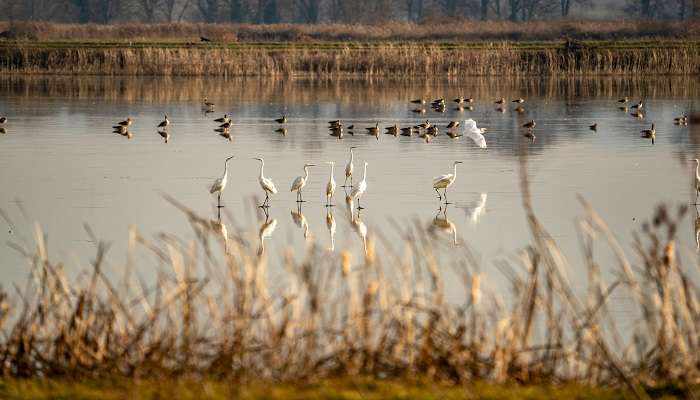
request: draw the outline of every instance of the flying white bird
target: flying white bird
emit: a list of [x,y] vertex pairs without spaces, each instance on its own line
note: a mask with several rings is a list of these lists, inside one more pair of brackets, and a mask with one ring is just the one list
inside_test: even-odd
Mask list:
[[259,182],[261,187],[264,191],[266,195],[265,200],[261,207],[265,208],[263,207],[268,206],[269,196],[277,193],[277,189],[271,179],[264,177],[264,158],[254,158],[261,162],[259,177]]
[[477,128],[476,122],[472,119],[467,119],[464,123],[464,134],[475,142],[476,145],[481,148],[486,148],[487,146],[485,138],[482,133],[486,132],[486,128]]
[[297,202],[303,202],[301,191],[305,186],[309,176],[308,168],[316,165],[307,163],[304,166],[304,176],[300,176],[296,177],[291,186],[290,191],[291,192],[297,191]]
[[329,180],[326,186],[326,190],[327,202],[326,206],[332,206],[331,201],[336,188],[336,183],[334,179],[334,163],[332,160],[331,162],[327,162],[331,165]]
[[[445,204],[451,204],[447,202],[446,193],[447,189],[453,184],[456,179],[456,170],[457,164],[461,164],[461,161],[455,161],[453,164],[453,173],[449,174],[441,175],[433,178],[433,182],[432,184],[439,197],[439,200],[445,199]],[[444,190],[443,194],[441,195],[438,189],[443,188]]]
[[223,176],[215,180],[210,189],[211,194],[218,192],[218,203],[217,207],[221,207],[220,203],[221,195],[225,188],[227,183],[227,163],[234,157],[232,156],[225,159],[225,168]]
[[351,199],[357,198],[358,205],[358,209],[363,209],[360,204],[360,199],[366,190],[367,189],[366,176],[368,163],[366,161],[364,164],[363,180],[351,191]]

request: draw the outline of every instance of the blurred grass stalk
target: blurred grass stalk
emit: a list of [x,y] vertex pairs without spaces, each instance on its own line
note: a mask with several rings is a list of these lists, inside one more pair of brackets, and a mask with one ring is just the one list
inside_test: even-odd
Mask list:
[[[309,243],[301,263],[290,254],[284,258],[285,283],[268,281],[266,255],[259,251],[259,243],[236,233],[222,237],[220,228],[169,198],[188,218],[195,235],[189,242],[164,233],[151,242],[134,230],[130,231],[129,255],[139,247],[153,253],[166,267],[152,283],[141,279],[130,255],[122,281],[116,285],[103,272],[108,245],[93,237],[97,252],[89,270],[74,282],[67,279],[63,266],[48,259],[43,231],[36,227],[34,248],[15,247],[32,263],[30,277],[23,287],[14,286],[14,294],[0,291],[0,371],[5,378],[161,378],[182,377],[247,382],[293,382],[331,377],[366,376],[401,379],[417,376],[436,382],[464,383],[478,381],[542,384],[578,383],[583,385],[624,387],[639,398],[647,397],[642,387],[667,383],[696,384],[700,375],[699,298],[697,288],[677,258],[676,233],[686,207],[674,212],[661,206],[635,239],[636,264],[629,260],[603,220],[581,199],[585,212],[579,231],[588,280],[584,296],[577,295],[563,272],[569,267],[563,254],[533,212],[524,156],[520,176],[523,204],[531,235],[531,244],[511,260],[497,263],[512,284],[510,293],[482,292],[485,277],[466,246],[450,265],[438,264],[436,242],[423,227],[406,227],[405,242],[394,244],[388,254],[369,253],[364,259],[354,261],[347,250],[330,255],[321,244]],[[641,319],[622,335],[608,309],[612,294],[629,296]],[[462,285],[463,302],[447,302],[443,281],[451,269]],[[600,267],[594,253],[601,245],[613,252],[617,263]],[[603,281],[601,268],[613,272],[613,282]],[[369,237],[370,249],[381,236]]]

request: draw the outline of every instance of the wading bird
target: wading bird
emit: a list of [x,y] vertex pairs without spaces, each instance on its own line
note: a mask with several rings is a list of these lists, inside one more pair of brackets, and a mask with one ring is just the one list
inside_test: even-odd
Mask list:
[[[352,179],[354,167],[354,155],[353,150],[357,147],[350,147],[350,159],[345,168],[345,179],[344,184],[340,187],[349,187],[353,187]],[[348,186],[347,183],[348,177],[350,180],[350,185]]]
[[642,110],[643,106],[643,103],[641,99],[639,102],[631,107],[633,109]]
[[284,114],[281,118],[275,119],[275,123],[276,122],[280,124],[283,124],[287,122],[286,114],[285,116]]
[[231,122],[230,121],[230,117],[229,119],[228,114],[224,114],[224,116],[220,118],[215,119],[214,122],[221,123]]
[[332,198],[334,193],[336,189],[336,183],[334,179],[334,163],[335,162],[331,161],[327,163],[330,164],[330,172],[329,181],[327,182],[326,189],[326,193],[327,201],[326,206],[328,207],[333,206],[332,202]]
[[700,196],[700,160],[696,159],[691,160],[696,163],[695,172],[695,180],[696,198],[694,204],[697,205],[698,203],[698,196]]
[[159,123],[157,127],[158,128],[165,129],[169,126],[170,122],[168,118],[167,114],[164,114],[164,120]]
[[218,193],[217,207],[222,207],[220,201],[221,195],[225,188],[227,183],[227,163],[235,156],[232,156],[225,159],[225,169],[222,177],[216,179],[212,185],[210,189],[210,194]]
[[590,130],[597,131],[598,124],[596,123],[595,123],[589,126],[589,128]]
[[309,176],[308,168],[316,165],[307,163],[304,166],[304,176],[300,176],[296,177],[291,186],[290,191],[291,192],[297,191],[297,202],[304,202],[301,191],[305,186]]
[[277,189],[271,179],[264,177],[264,158],[254,158],[261,162],[260,171],[258,180],[261,187],[264,191],[266,195],[265,200],[261,206],[262,208],[269,207],[268,200],[269,202],[269,196],[277,193]]
[[[447,202],[446,192],[449,187],[453,184],[456,179],[456,172],[457,164],[461,164],[461,161],[455,161],[453,164],[453,173],[439,176],[433,178],[433,182],[432,184],[439,197],[439,200],[445,199],[445,204],[451,204]],[[438,189],[444,189],[443,195],[441,195]]]
[[127,127],[131,125],[133,121],[132,120],[129,116],[126,120],[118,122],[117,125],[120,126]]
[[360,205],[360,199],[363,195],[367,189],[366,176],[368,163],[366,161],[364,164],[363,180],[351,191],[351,199],[357,199],[358,209],[364,209]]
[[641,137],[649,139],[651,139],[652,144],[656,143],[655,142],[655,134],[656,132],[654,123],[652,123],[651,128],[652,129],[649,129],[641,130]]
[[531,120],[531,121],[526,123],[522,125],[523,127],[531,130],[535,128],[536,124],[535,120]]
[[468,137],[473,140],[476,145],[481,148],[486,148],[487,146],[485,138],[483,135],[484,132],[486,132],[486,128],[478,128],[475,121],[473,119],[465,120],[464,127],[464,134]]
[[206,96],[203,101],[203,105],[208,109],[211,109],[215,107],[215,104],[209,101],[208,100]]

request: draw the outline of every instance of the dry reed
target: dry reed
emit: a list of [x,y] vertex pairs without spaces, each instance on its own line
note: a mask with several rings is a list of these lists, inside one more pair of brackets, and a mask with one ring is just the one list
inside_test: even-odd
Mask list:
[[192,45],[178,46],[143,46],[21,45],[0,45],[0,72],[7,73],[126,75],[193,76],[201,75],[216,76],[362,76],[366,77],[379,76],[494,76],[623,75],[628,76],[658,74],[694,75],[700,73],[700,46],[608,47],[567,42],[559,45],[536,48],[521,48],[503,44],[478,48],[460,47],[447,47],[437,44],[413,45],[384,44],[373,46],[360,46],[342,45],[325,48],[305,47],[267,47],[263,45],[247,44],[228,47],[216,47]]
[[[596,386],[625,386],[639,398],[646,398],[645,385],[697,383],[700,376],[700,296],[696,286],[677,256],[676,230],[686,208],[674,213],[661,206],[637,237],[634,247],[639,262],[630,261],[602,220],[584,200],[585,217],[580,221],[580,233],[588,284],[584,295],[579,297],[564,276],[565,258],[532,211],[525,162],[521,167],[523,203],[533,240],[516,261],[498,264],[513,284],[509,295],[484,292],[478,266],[467,249],[451,266],[462,287],[463,302],[448,302],[444,290],[449,266],[440,264],[432,234],[419,226],[405,228],[406,242],[385,257],[375,253],[354,261],[345,250],[333,256],[312,241],[303,260],[286,257],[284,283],[268,281],[266,256],[259,251],[259,244],[242,233],[222,237],[221,228],[170,199],[188,217],[196,237],[189,242],[164,234],[151,241],[132,230],[129,249],[144,248],[169,268],[158,273],[158,279],[147,283],[134,277],[135,265],[127,265],[125,279],[117,286],[103,272],[108,245],[95,239],[96,255],[90,270],[71,282],[60,265],[48,260],[44,234],[36,228],[34,249],[18,248],[32,264],[30,278],[24,287],[15,286],[14,293],[0,292],[0,371],[4,377],[202,377],[245,382],[250,380],[275,382],[355,375],[399,378],[419,374],[429,379],[459,383],[478,380],[535,384],[573,382]],[[607,309],[612,294],[633,298],[639,317],[634,329],[623,336]],[[615,273],[612,282],[604,281],[594,253],[601,244],[617,255],[617,264],[604,266]],[[368,248],[379,238],[370,236]]]

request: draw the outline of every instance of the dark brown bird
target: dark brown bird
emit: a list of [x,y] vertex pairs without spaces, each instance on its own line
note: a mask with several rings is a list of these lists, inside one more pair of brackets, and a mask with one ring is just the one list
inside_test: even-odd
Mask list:
[[276,122],[280,124],[283,124],[287,122],[286,114],[285,116],[284,114],[281,118],[275,119],[275,123]]
[[531,121],[524,124],[523,126],[524,128],[533,129],[535,128],[536,124],[535,120],[531,120]]

